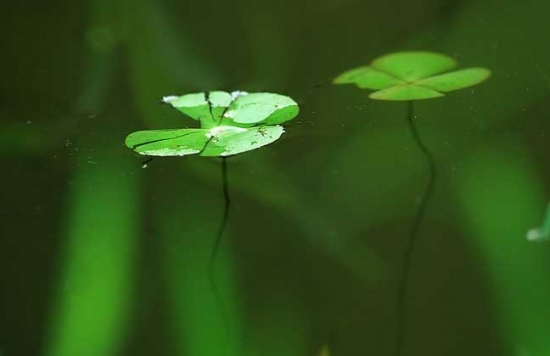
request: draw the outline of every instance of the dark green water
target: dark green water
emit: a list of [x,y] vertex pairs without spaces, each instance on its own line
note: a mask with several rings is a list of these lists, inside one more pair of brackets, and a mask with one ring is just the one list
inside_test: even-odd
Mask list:
[[[261,1],[92,0],[79,2],[56,0],[47,2],[3,2],[0,6],[0,154],[2,158],[0,224],[0,356],[113,356],[117,355],[194,356],[320,356],[322,345],[329,345],[331,356],[392,355],[397,329],[397,291],[405,247],[429,177],[426,162],[407,125],[405,103],[368,100],[368,91],[329,84],[336,75],[391,51],[416,50],[443,52],[457,59],[461,67],[484,66],[494,73],[486,83],[439,98],[415,103],[416,125],[437,164],[436,186],[420,226],[412,260],[406,302],[405,342],[402,355],[550,356],[550,244],[527,242],[526,231],[541,224],[550,195],[549,147],[550,84],[549,3],[540,0],[420,1],[299,0]],[[194,122],[159,102],[163,96],[215,89],[282,92],[300,103],[301,115],[287,126],[282,141],[227,160],[231,205],[227,229],[214,267],[221,303],[215,301],[208,279],[208,259],[223,210],[220,160],[200,157],[155,159],[143,170],[140,157],[124,146],[125,135],[139,129],[186,127]]]

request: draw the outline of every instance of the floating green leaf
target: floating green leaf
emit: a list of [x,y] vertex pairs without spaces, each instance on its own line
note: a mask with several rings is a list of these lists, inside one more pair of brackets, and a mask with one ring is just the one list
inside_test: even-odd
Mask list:
[[208,130],[202,129],[181,129],[179,130],[159,130],[137,131],[127,136],[125,143],[127,147],[131,148],[140,154],[150,156],[182,156],[196,154],[201,152],[209,140],[209,137],[207,136]]
[[205,93],[195,93],[181,96],[168,96],[163,98],[163,102],[168,103],[181,112],[194,119],[200,121],[206,117],[210,116],[209,105],[206,99]]
[[128,135],[125,142],[126,146],[142,155],[153,156],[181,156],[197,154],[204,156],[229,156],[253,150],[269,144],[279,139],[284,132],[284,128],[279,125],[296,117],[299,111],[298,104],[289,97],[271,93],[248,93],[240,91],[229,93],[221,91],[187,94],[179,97],[173,96],[164,97],[163,101],[168,103],[181,112],[200,122],[202,128],[137,131]]
[[383,100],[405,101],[408,100],[418,100],[435,98],[443,96],[444,94],[425,87],[411,84],[412,85],[399,85],[395,86],[372,93],[372,94],[368,96],[372,99]]
[[360,88],[372,89],[377,91],[369,95],[370,99],[399,101],[420,100],[441,97],[447,92],[464,88],[478,84],[486,80],[492,73],[486,68],[471,68],[445,73],[457,66],[455,60],[443,54],[427,52],[398,52],[391,54],[385,55],[374,60],[370,65],[356,68],[343,73],[334,80],[334,84],[355,84]]
[[298,114],[298,106],[295,101],[288,97],[276,94],[266,93],[253,93],[241,97],[233,102],[225,114],[223,118],[229,118],[237,123],[244,124],[255,124],[261,122],[268,124],[279,124],[292,119]]
[[248,128],[243,128],[231,126],[220,126],[210,130],[211,140],[201,153],[202,156],[228,156],[237,154],[256,149],[269,144],[279,139],[284,132],[284,128],[278,124],[274,126],[264,126]]
[[478,84],[487,79],[490,75],[490,71],[484,68],[469,68],[435,76],[428,78],[416,81],[417,85],[426,87],[441,92],[447,92],[464,88]]
[[400,79],[410,82],[424,78],[447,71],[454,68],[457,64],[455,60],[443,54],[427,52],[397,52],[380,57],[374,60],[371,65],[377,70],[388,73]]

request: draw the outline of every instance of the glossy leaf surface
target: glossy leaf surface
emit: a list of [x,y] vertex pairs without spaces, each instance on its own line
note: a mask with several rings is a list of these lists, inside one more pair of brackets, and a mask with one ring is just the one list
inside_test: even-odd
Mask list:
[[244,124],[255,124],[260,123],[273,125],[283,123],[296,117],[299,111],[297,103],[289,97],[277,94],[269,93],[253,93],[236,98],[232,103],[224,115],[224,117],[232,120],[237,123]]
[[126,146],[132,149],[141,155],[154,156],[182,156],[200,153],[204,148],[209,139],[207,135],[208,130],[200,129],[183,129],[179,130],[158,130],[140,131],[130,134],[126,139]]
[[200,154],[203,156],[222,156],[222,157],[234,155],[257,149],[261,147],[269,144],[279,139],[285,131],[282,126],[277,125],[275,126],[267,126],[248,128],[239,128],[239,130],[234,130],[217,134],[206,146],[204,150]]

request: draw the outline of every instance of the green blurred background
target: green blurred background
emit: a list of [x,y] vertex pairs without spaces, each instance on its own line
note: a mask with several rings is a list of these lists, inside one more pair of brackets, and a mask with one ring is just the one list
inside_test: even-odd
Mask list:
[[[351,86],[332,86],[329,81],[338,74],[388,52],[413,49],[439,51],[457,58],[462,66],[486,66],[494,76],[483,85],[415,104],[419,130],[437,160],[437,185],[423,222],[413,260],[407,306],[408,314],[404,355],[487,355],[550,356],[550,245],[525,241],[526,230],[540,225],[550,194],[550,165],[548,161],[550,114],[550,2],[537,0],[447,0],[391,1],[327,0],[215,1],[140,0],[32,1],[0,4],[0,156],[2,160],[0,222],[0,356],[113,356],[117,355],[240,356],[316,356],[327,343],[333,355],[390,355],[395,337],[397,283],[405,244],[428,177],[425,162],[412,138],[405,120],[405,104],[370,101],[366,93]],[[158,101],[163,96],[214,89],[281,92],[299,101],[302,111],[279,143],[228,160],[232,204],[228,228],[216,262],[215,277],[222,296],[221,306],[214,298],[208,280],[208,259],[223,209],[219,160],[195,157],[156,159],[142,170],[142,159],[123,146],[124,136],[136,129],[185,127],[193,122]]]

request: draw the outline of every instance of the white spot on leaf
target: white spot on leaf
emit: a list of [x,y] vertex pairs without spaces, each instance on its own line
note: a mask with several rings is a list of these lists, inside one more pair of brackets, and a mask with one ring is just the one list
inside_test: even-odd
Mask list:
[[234,118],[235,114],[235,111],[234,110],[230,110],[226,112],[223,116],[226,118]]
[[240,91],[236,90],[238,91],[233,91],[231,94],[232,100],[236,100],[238,98],[249,94],[248,92],[244,91]]
[[542,232],[541,229],[535,228],[528,230],[526,237],[528,241],[539,242],[543,242],[548,241],[550,240],[550,236],[547,235]]
[[178,99],[178,96],[166,96],[162,98],[162,101],[165,103],[170,103],[175,100]]
[[196,154],[200,152],[200,150],[192,149],[185,147],[181,147],[183,148],[165,148],[152,150],[148,150],[139,152],[138,153],[142,155],[153,156],[183,156],[187,155]]
[[218,126],[209,130],[207,134],[205,135],[209,138],[214,138],[219,137],[224,134],[231,133],[235,133],[246,132],[247,130],[248,129],[232,126]]

